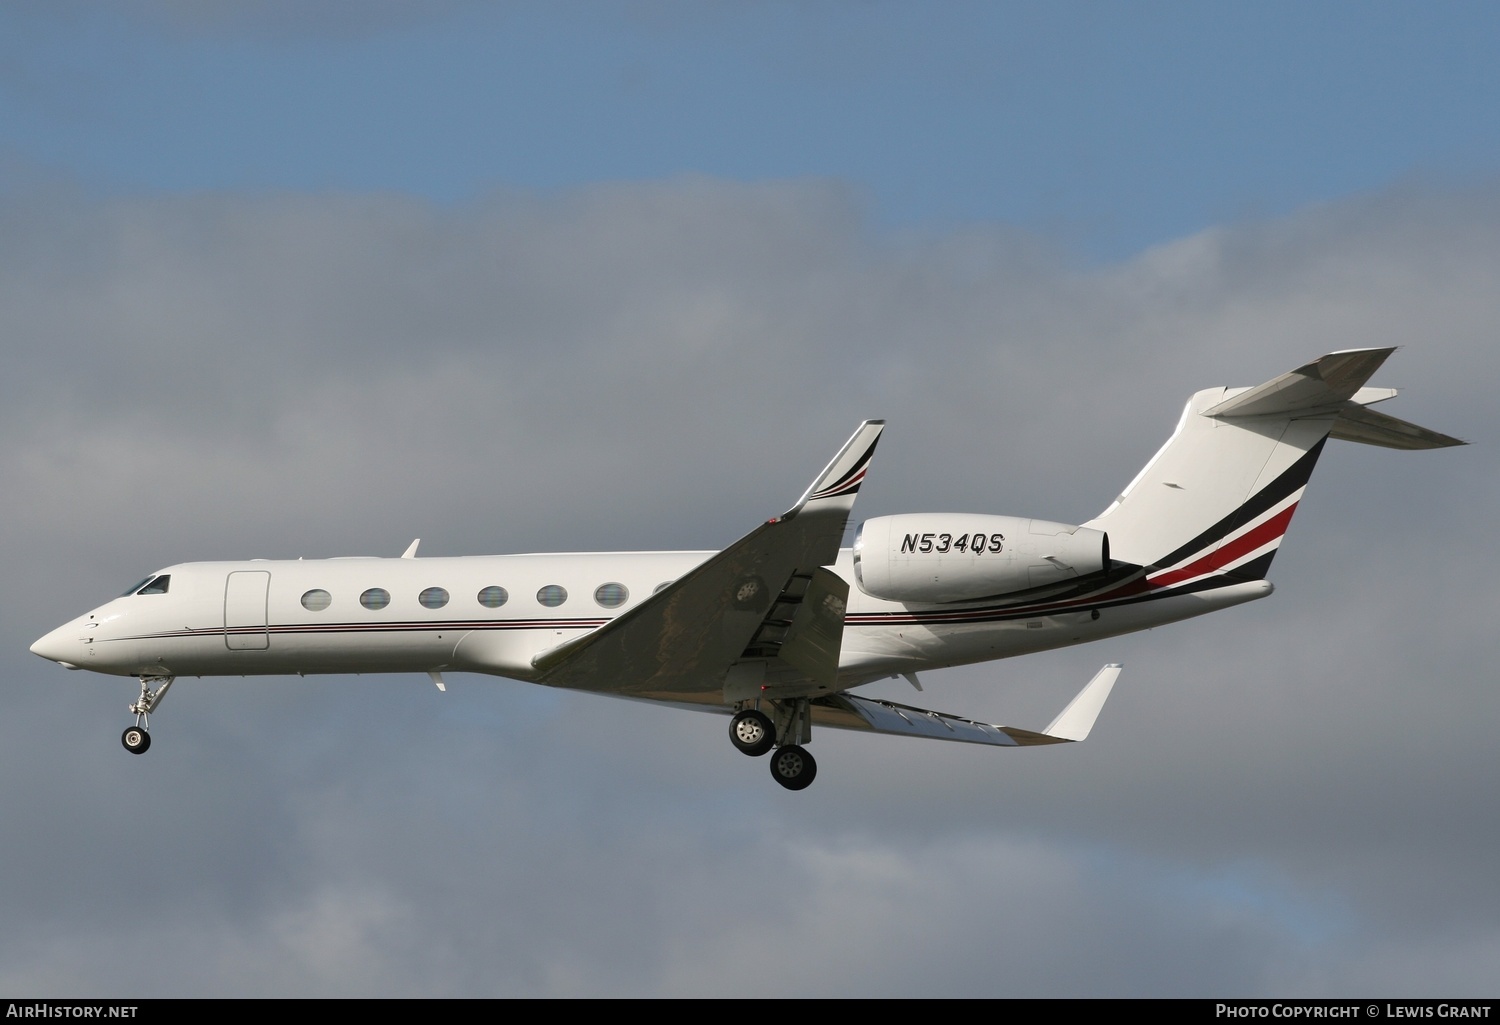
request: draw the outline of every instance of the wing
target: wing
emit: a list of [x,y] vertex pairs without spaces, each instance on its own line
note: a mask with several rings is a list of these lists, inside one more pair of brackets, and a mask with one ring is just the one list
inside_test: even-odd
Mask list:
[[1118,664],[1110,664],[1101,669],[1044,731],[1038,732],[972,720],[964,717],[921,709],[897,703],[842,694],[820,697],[812,703],[813,723],[830,727],[998,746],[1033,746],[1085,740],[1123,667]]
[[768,664],[781,660],[803,677],[824,677],[830,685],[837,667],[847,583],[823,567],[835,562],[848,518],[885,422],[865,421],[790,511],[767,522],[636,607],[598,629],[533,658],[538,683],[646,699],[697,704],[727,705],[726,689],[755,689]]

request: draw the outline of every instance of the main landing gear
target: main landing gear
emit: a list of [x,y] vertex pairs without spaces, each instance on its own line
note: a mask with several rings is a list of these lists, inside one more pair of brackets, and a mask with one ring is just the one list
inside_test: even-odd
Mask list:
[[[783,741],[796,739],[806,743],[810,738],[810,718],[806,698],[777,703],[778,717],[783,720],[779,732],[777,722],[757,708],[744,709],[735,714],[730,723],[729,736],[736,749],[749,756],[758,757],[776,748],[779,736]],[[783,742],[770,759],[770,770],[773,777],[784,788],[795,791],[804,789],[812,783],[816,775],[816,761],[803,746]]]
[[136,716],[135,725],[126,729],[121,736],[123,747],[134,754],[143,754],[150,748],[151,740],[149,732],[149,713],[153,711],[174,681],[174,676],[141,676],[140,681],[141,691],[139,699],[129,705],[129,711]]
[[776,745],[776,731],[774,723],[770,717],[757,709],[747,709],[738,713],[732,718],[729,731],[731,741],[738,750],[747,755],[756,757],[766,754]]
[[786,789],[796,791],[804,789],[812,783],[816,776],[816,763],[811,754],[798,745],[788,745],[778,749],[771,759],[770,767],[773,778]]

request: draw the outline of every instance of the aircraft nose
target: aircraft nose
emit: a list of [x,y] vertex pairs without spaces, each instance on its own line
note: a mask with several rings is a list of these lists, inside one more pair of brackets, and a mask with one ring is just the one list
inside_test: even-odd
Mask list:
[[65,625],[46,634],[31,645],[30,650],[41,657],[58,663],[69,669],[79,668],[70,659],[78,657],[82,647],[77,626]]

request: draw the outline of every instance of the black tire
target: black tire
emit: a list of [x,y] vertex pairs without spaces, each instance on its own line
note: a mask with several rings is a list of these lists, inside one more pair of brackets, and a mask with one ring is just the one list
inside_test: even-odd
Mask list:
[[775,745],[775,729],[773,721],[764,713],[754,709],[740,711],[732,718],[729,728],[729,733],[731,741],[737,749],[748,756],[757,757],[768,753]]
[[142,727],[131,726],[124,731],[121,738],[123,746],[133,754],[143,754],[149,749],[151,741],[149,733]]
[[810,786],[816,776],[816,763],[811,754],[800,746],[788,745],[778,749],[770,760],[771,773],[778,783],[788,790],[798,791]]

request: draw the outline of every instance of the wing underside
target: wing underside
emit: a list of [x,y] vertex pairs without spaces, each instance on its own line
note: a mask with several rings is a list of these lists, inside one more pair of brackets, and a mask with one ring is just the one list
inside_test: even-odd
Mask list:
[[844,693],[816,698],[811,706],[813,724],[820,726],[995,746],[1034,746],[1080,741],[1087,737],[1122,669],[1117,663],[1103,667],[1047,728],[1039,732],[973,720],[965,717]]

